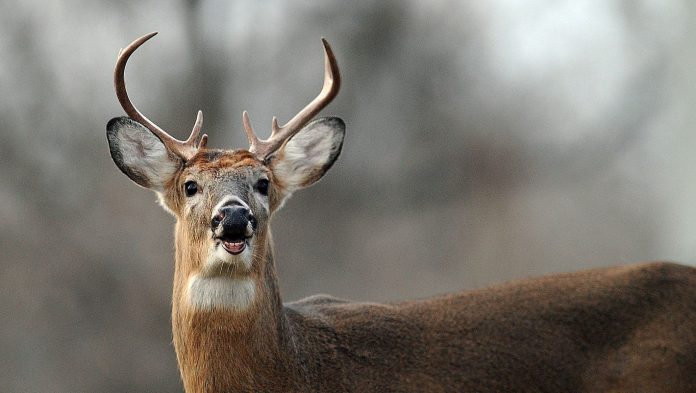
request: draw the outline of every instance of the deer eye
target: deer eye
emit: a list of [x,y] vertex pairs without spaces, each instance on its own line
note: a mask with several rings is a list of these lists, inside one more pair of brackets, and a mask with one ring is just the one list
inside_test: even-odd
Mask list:
[[269,180],[268,182],[268,179],[261,178],[263,179],[259,179],[256,185],[256,188],[258,192],[264,196],[268,194]]
[[186,181],[184,185],[184,190],[187,197],[190,197],[194,195],[198,192],[198,186],[196,182],[194,181]]

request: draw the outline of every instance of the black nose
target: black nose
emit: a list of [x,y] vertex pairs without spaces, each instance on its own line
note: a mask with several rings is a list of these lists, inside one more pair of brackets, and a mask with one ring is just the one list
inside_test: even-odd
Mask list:
[[235,238],[241,238],[246,237],[247,227],[249,223],[253,218],[249,209],[245,207],[237,205],[227,206],[220,209],[216,215],[211,220],[211,230],[220,237]]

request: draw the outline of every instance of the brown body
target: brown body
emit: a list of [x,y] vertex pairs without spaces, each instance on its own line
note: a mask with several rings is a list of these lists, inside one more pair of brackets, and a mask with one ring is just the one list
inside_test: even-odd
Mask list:
[[264,302],[250,314],[185,312],[185,305],[175,303],[173,318],[175,342],[187,392],[687,392],[696,391],[696,269],[669,263],[651,263],[523,280],[479,290],[396,304],[355,303],[319,295],[281,306],[273,267],[266,273]]
[[174,343],[186,392],[685,392],[696,391],[696,269],[665,262],[605,269],[519,281],[476,291],[448,295],[425,300],[390,304],[356,303],[319,295],[283,306],[279,293],[270,232],[270,219],[292,193],[316,182],[327,172],[340,154],[345,132],[345,122],[337,118],[311,119],[336,96],[341,81],[335,57],[325,40],[325,81],[319,96],[282,127],[273,119],[270,139],[258,140],[245,111],[242,121],[251,146],[248,150],[208,150],[199,113],[190,137],[184,141],[176,140],[141,114],[127,97],[124,79],[125,64],[130,55],[154,33],[135,41],[120,53],[115,72],[116,94],[129,117],[114,118],[107,125],[107,137],[114,162],[133,181],[156,192],[162,205],[176,217],[176,253],[172,316]]

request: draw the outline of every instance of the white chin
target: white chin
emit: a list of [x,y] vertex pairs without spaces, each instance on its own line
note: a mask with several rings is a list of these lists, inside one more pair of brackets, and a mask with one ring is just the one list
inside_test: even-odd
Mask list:
[[229,264],[242,271],[249,271],[252,264],[252,251],[253,245],[249,240],[247,246],[239,253],[235,255],[229,252],[223,247],[222,243],[218,242],[212,245],[209,251],[208,258],[205,264],[204,270],[214,274],[219,269],[221,264]]

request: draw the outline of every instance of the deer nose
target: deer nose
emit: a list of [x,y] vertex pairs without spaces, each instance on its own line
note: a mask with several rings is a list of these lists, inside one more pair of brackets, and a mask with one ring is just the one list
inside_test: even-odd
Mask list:
[[252,228],[253,216],[248,208],[240,205],[234,205],[230,206],[225,206],[220,209],[216,215],[214,215],[211,221],[211,229],[216,236],[222,238],[240,238],[252,236]]

